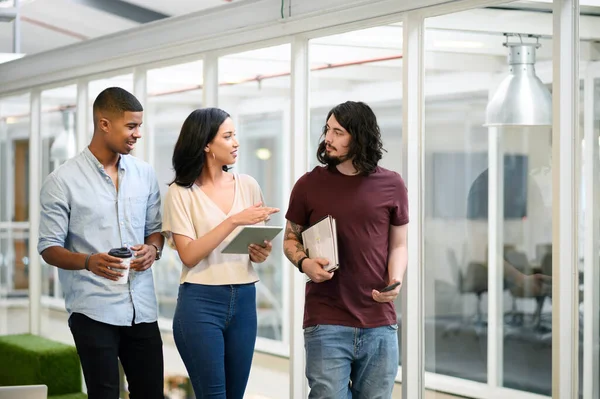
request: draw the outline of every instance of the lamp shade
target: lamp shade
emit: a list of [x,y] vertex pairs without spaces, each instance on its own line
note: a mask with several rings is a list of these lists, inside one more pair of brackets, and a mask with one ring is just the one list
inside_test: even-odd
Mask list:
[[507,45],[509,49],[509,74],[501,83],[486,109],[486,126],[552,126],[552,97],[549,91],[535,74],[535,53],[537,44],[529,43],[512,43]]

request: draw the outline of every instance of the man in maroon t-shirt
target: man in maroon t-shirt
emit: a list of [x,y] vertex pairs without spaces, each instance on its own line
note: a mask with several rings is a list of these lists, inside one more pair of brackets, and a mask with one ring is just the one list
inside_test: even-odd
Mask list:
[[[364,103],[348,101],[333,108],[328,114],[317,156],[322,165],[303,175],[296,183],[290,198],[284,244],[284,251],[289,260],[312,280],[306,287],[306,298],[303,324],[307,364],[306,373],[311,390],[309,398],[345,399],[349,397],[369,399],[390,398],[398,366],[398,346],[396,314],[393,301],[399,293],[401,285],[386,292],[379,291],[389,285],[402,282],[407,264],[407,250],[406,243],[408,216],[407,190],[400,175],[378,166],[383,150],[380,133],[376,118],[370,107]],[[328,260],[307,257],[302,242],[301,231],[329,214],[336,220],[338,239],[339,269],[331,273],[324,270]]]

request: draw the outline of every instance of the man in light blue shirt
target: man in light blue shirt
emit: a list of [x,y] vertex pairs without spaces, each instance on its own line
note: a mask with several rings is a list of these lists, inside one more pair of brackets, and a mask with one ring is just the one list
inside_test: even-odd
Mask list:
[[[47,177],[41,191],[41,217],[38,250],[47,263],[58,267],[71,329],[83,369],[89,399],[119,399],[119,372],[117,359],[121,360],[128,382],[131,399],[163,398],[163,365],[162,342],[157,322],[157,306],[151,266],[160,256],[164,241],[161,233],[160,194],[156,177],[151,166],[129,155],[141,135],[139,129],[142,123],[143,109],[138,100],[130,93],[120,88],[112,87],[99,94],[93,105],[94,134],[90,145]],[[108,255],[111,248],[129,247],[133,253],[128,280],[123,284],[116,283],[126,270],[121,258]]]

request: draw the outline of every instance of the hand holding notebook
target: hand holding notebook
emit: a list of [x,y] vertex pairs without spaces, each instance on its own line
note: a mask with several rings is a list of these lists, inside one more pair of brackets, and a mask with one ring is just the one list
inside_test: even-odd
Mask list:
[[331,272],[327,271],[329,263],[328,259],[316,257],[318,258],[306,258],[302,263],[302,270],[305,274],[306,281],[309,282],[321,283],[330,280],[334,277],[334,273],[332,270]]
[[324,270],[330,272],[337,270],[339,266],[337,236],[336,223],[335,219],[328,215],[303,231],[302,236],[303,243],[306,254],[312,259],[319,258],[323,258],[328,261],[328,265],[322,267]]

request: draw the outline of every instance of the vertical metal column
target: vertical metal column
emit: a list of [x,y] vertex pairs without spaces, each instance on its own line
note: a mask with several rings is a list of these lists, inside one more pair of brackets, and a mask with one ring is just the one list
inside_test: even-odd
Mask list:
[[553,123],[553,313],[552,334],[553,354],[553,399],[569,399],[578,398],[578,370],[579,326],[578,301],[578,252],[577,248],[578,214],[578,150],[580,146],[579,131],[579,81],[578,77],[579,59],[579,0],[554,0],[554,36]]
[[504,157],[502,132],[500,127],[489,127],[489,144],[488,157],[489,161],[488,178],[488,275],[489,298],[488,309],[488,384],[493,388],[501,387],[503,383],[503,284],[504,277],[503,268],[504,198]]
[[[292,64],[291,79],[292,98],[291,129],[291,141],[294,149],[291,153],[291,175],[293,184],[307,171],[308,167],[309,102],[309,43],[305,38],[297,36],[292,40],[291,51]],[[305,276],[293,270],[291,281],[290,300],[291,305],[289,310],[290,314],[290,399],[304,399],[308,397],[308,389],[305,374],[305,361],[304,338],[302,329],[305,297]],[[285,267],[294,267],[288,263]]]
[[141,67],[135,67],[133,73],[133,93],[140,102],[145,111],[144,113],[143,124],[141,130],[143,131],[142,135],[142,139],[136,146],[134,150],[134,155],[139,158],[148,162],[152,165],[154,160],[150,158],[151,150],[153,147],[153,140],[152,129],[149,128],[150,124],[146,122],[152,117],[148,111],[147,92],[147,72],[145,68]]
[[423,230],[423,157],[423,129],[424,87],[423,83],[424,65],[424,18],[419,12],[409,12],[404,19],[403,30],[403,158],[403,174],[407,181],[409,206],[408,247],[408,265],[403,284],[402,321],[402,398],[421,399],[424,394],[424,281]]
[[14,0],[14,7],[16,11],[16,15],[13,24],[13,53],[17,54],[21,52],[21,28],[20,13],[20,9],[19,0]]
[[599,257],[598,240],[600,236],[600,210],[599,206],[600,194],[600,186],[597,182],[600,178],[600,168],[598,136],[594,130],[595,116],[595,103],[600,100],[595,98],[595,76],[589,69],[584,81],[584,133],[585,147],[583,157],[584,161],[585,213],[584,241],[585,245],[584,270],[584,305],[583,382],[583,398],[600,399],[600,393],[598,376],[599,370],[599,356],[598,349],[600,345],[599,307],[600,299],[600,271],[598,267]]
[[39,89],[31,92],[30,104],[31,108],[29,144],[29,221],[30,225],[29,232],[29,246],[28,250],[29,264],[29,330],[31,334],[39,335],[41,331],[41,281],[42,277],[40,256],[37,251],[37,244],[39,237],[40,203],[39,197],[41,182],[41,161],[40,152],[41,142],[40,138],[41,116],[41,93]]
[[[292,301],[292,296],[288,294],[283,294],[281,306],[282,312],[282,341],[288,357],[290,357],[291,349],[291,319],[293,314]],[[283,136],[282,137],[282,147],[278,150],[285,154],[290,154],[292,151],[292,121],[291,117],[292,111],[292,103],[290,98],[286,103],[283,110],[282,121]],[[282,170],[283,181],[280,182],[281,186],[279,190],[282,205],[281,210],[283,220],[285,221],[284,217],[291,190],[291,184],[296,183],[291,181],[292,175],[292,166],[290,161],[283,161]],[[282,250],[281,259],[281,264],[284,265],[282,271],[282,286],[284,290],[292,285],[294,276],[297,272],[291,266]]]
[[77,92],[76,127],[76,147],[79,154],[89,143],[88,135],[93,132],[88,132],[89,126],[89,120],[88,116],[92,112],[87,108],[92,106],[88,104],[89,89],[88,88],[88,81],[84,79],[80,79],[77,83]]

